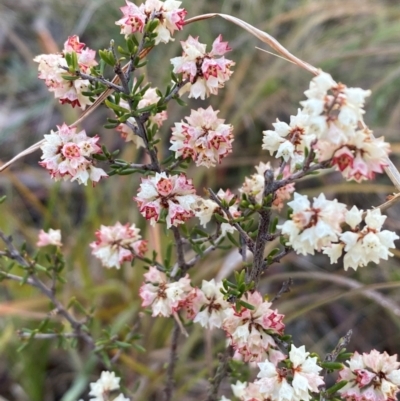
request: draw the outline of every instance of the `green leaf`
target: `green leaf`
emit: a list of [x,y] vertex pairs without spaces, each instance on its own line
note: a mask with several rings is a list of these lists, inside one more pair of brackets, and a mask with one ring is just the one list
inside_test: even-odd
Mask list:
[[178,97],[174,97],[174,99],[179,105],[183,107],[187,106],[187,104],[182,100]]
[[344,365],[342,363],[338,362],[322,362],[321,365],[324,369],[331,370],[338,370],[343,369]]
[[111,109],[118,112],[124,113],[128,113],[130,111],[112,102],[107,99],[105,101],[106,106]]
[[138,88],[139,88],[143,81],[145,77],[143,73],[142,75],[141,75],[137,78],[136,82],[133,87],[131,93],[134,94],[135,94]]
[[123,48],[120,46],[117,47],[119,53],[125,56],[130,56],[131,52],[127,51]]
[[[134,54],[136,52],[138,44],[136,39],[133,35],[126,40],[127,47],[130,54]],[[134,42],[136,41],[136,43]],[[134,40],[135,38],[135,41]]]
[[63,75],[60,76],[65,80],[69,81],[73,81],[79,79],[79,77],[78,76],[74,76],[68,75],[63,74]]
[[333,386],[326,390],[326,393],[330,395],[334,394],[335,393],[342,388],[349,382],[345,380],[339,382],[334,384]]
[[113,67],[115,66],[115,59],[112,53],[113,52],[111,52],[107,50],[99,50],[99,55],[102,60],[107,64]]
[[120,348],[124,348],[122,349],[131,348],[132,346],[132,344],[125,342],[119,341],[117,341],[115,342],[119,349]]
[[[118,127],[119,123],[108,123],[110,124],[105,124],[102,126],[106,129],[114,129]],[[108,158],[103,159],[105,160]]]
[[276,230],[279,220],[280,219],[276,216],[271,222],[269,231],[270,231],[271,235],[272,234],[276,232]]
[[218,213],[215,213],[213,214],[216,220],[221,223],[228,223],[228,220],[226,219]]

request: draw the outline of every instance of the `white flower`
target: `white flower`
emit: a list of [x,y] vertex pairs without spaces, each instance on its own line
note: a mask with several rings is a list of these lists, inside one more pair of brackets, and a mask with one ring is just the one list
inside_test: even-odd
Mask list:
[[198,290],[199,298],[197,302],[200,310],[195,317],[193,321],[199,323],[203,327],[208,327],[210,330],[214,327],[220,328],[224,320],[227,316],[231,306],[226,300],[225,302],[223,295],[220,290],[222,287],[222,282],[216,283],[214,279],[210,281],[203,280],[201,289],[199,292]]
[[316,357],[310,358],[308,353],[303,346],[296,348],[293,344],[289,353],[289,358],[292,363],[292,368],[279,368],[268,360],[258,364],[260,371],[257,376],[259,379],[254,383],[259,386],[259,390],[264,398],[273,401],[308,401],[312,398],[310,392],[318,393],[318,387],[324,384],[322,377],[318,373],[323,369],[316,364]]
[[90,384],[90,391],[88,395],[96,397],[92,401],[105,401],[108,397],[111,391],[118,390],[120,387],[119,383],[121,378],[116,377],[114,372],[103,371],[99,379],[95,382]]
[[277,227],[281,229],[283,234],[288,236],[288,240],[287,244],[292,246],[295,251],[302,254],[314,254],[315,249],[319,251],[324,247],[338,240],[338,236],[341,232],[340,224],[344,221],[346,205],[340,203],[336,200],[332,201],[326,200],[324,194],[320,194],[318,198],[314,198],[313,207],[306,196],[295,193],[294,200],[287,203],[293,210],[290,220]]

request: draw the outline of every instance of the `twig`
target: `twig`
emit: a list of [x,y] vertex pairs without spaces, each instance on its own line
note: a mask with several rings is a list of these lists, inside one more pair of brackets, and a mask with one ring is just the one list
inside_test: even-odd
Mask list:
[[295,173],[286,178],[281,180],[275,181],[273,189],[274,192],[280,188],[281,188],[303,177],[312,172],[322,169],[329,168],[330,166],[331,160],[327,160],[329,161],[326,161],[314,164],[311,166],[306,170],[302,170]]
[[21,330],[17,330],[17,334],[20,338],[25,339],[30,339],[30,338],[46,340],[60,338],[77,338],[81,337],[81,335],[75,332],[69,333],[39,333],[31,334],[33,333],[22,332]]
[[[102,76],[98,76],[98,77],[83,73],[82,72],[78,70],[73,73],[74,74],[85,80],[88,80],[92,82],[98,82],[105,85],[108,88],[118,92],[123,92],[123,87],[116,84],[108,80]],[[60,65],[59,67],[69,72],[69,68]]]
[[169,361],[166,375],[167,377],[166,381],[165,394],[165,401],[171,401],[172,396],[174,387],[174,374],[177,358],[177,349],[180,330],[179,324],[174,320],[174,328],[172,334]]
[[184,255],[184,251],[183,246],[184,248],[184,243],[181,236],[178,228],[172,225],[171,229],[174,235],[175,242],[176,246],[177,256],[177,263],[178,267],[181,272],[180,276],[182,276],[186,271],[187,270],[187,266]]
[[217,195],[209,188],[208,189],[208,190],[210,194],[210,198],[216,202],[226,214],[229,220],[229,224],[236,228],[239,233],[245,242],[248,248],[253,252],[254,252],[254,242],[243,229],[240,225],[239,223],[234,222],[234,219],[228,208],[224,207],[221,202]]
[[[327,354],[324,359],[324,362],[333,362],[335,361],[342,350],[347,347],[347,346],[350,342],[352,334],[352,330],[350,329],[346,334],[346,335],[340,338],[337,344],[332,352]],[[320,401],[324,401],[326,400],[326,396],[325,392],[326,388],[325,384],[319,387],[320,397]],[[319,374],[325,377],[327,373],[327,369],[323,369]]]
[[219,387],[222,381],[226,376],[228,372],[229,364],[233,354],[233,349],[230,345],[228,347],[223,355],[219,355],[219,363],[218,367],[214,376],[210,381],[211,383],[206,401],[217,401],[219,397],[218,398],[218,393]]
[[292,278],[289,278],[289,279],[283,282],[281,287],[279,291],[271,301],[272,303],[279,299],[284,293],[286,293],[290,292],[290,288],[293,284],[293,282]]
[[[48,298],[49,298],[57,311],[59,315],[63,316],[71,325],[78,337],[80,337],[92,348],[94,348],[94,342],[91,336],[81,328],[85,322],[81,322],[76,320],[55,297],[53,291],[49,288],[31,272],[26,281],[21,277],[1,271],[0,273],[3,277],[24,283],[25,282],[32,286],[37,288]],[[7,236],[0,230],[0,237],[6,245],[8,254],[6,256],[16,261],[25,268],[30,269],[34,268],[34,264],[27,261],[12,244],[12,238]]]
[[271,194],[271,198],[268,204],[262,205],[266,208],[260,211],[260,220],[259,220],[257,236],[253,253],[254,257],[253,262],[253,266],[246,279],[247,283],[254,281],[256,287],[263,270],[267,267],[264,261],[264,252],[267,241],[270,240],[268,234],[271,212],[270,208],[272,204],[273,198],[274,172],[270,169],[265,171],[264,176],[264,184],[263,199]]
[[[129,332],[124,339],[124,343],[125,342],[129,343],[133,338],[138,329],[140,321],[137,321],[133,326]],[[118,360],[122,354],[123,350],[123,348],[120,348],[110,360],[111,365],[112,364],[115,364]]]

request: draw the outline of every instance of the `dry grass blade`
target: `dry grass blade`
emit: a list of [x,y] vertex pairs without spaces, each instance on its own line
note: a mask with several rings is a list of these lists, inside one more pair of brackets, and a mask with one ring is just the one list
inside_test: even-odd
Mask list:
[[214,18],[214,17],[218,16],[233,23],[247,31],[257,38],[271,47],[286,59],[292,62],[302,68],[310,72],[315,75],[318,75],[319,70],[308,63],[300,59],[292,54],[273,37],[270,35],[256,28],[250,24],[238,18],[229,15],[217,13],[211,13],[194,17],[186,21],[186,24],[206,19]]

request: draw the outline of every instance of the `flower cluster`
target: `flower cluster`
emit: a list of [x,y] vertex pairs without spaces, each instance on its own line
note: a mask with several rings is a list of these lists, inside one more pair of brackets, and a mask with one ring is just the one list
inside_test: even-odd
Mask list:
[[190,284],[190,280],[188,275],[175,282],[168,282],[165,273],[159,271],[156,267],[153,266],[149,268],[148,273],[144,274],[145,279],[145,283],[140,287],[139,294],[142,299],[142,306],[144,307],[151,306],[152,312],[152,316],[160,316],[169,317],[175,312],[186,306],[190,299],[190,295],[193,293],[193,289]]
[[57,181],[61,179],[66,180],[77,181],[81,184],[87,185],[88,179],[91,179],[94,183],[99,181],[103,177],[108,176],[102,169],[94,166],[95,162],[91,157],[94,154],[101,153],[101,149],[97,143],[100,137],[88,137],[83,130],[76,134],[76,128],[67,126],[64,122],[63,126],[58,126],[58,131],[51,131],[51,134],[45,135],[45,139],[41,149],[43,151],[42,160],[39,164],[47,169],[53,178]]
[[[399,239],[398,235],[388,230],[380,231],[387,216],[382,215],[380,209],[368,210],[364,219],[365,225],[362,229],[359,225],[363,220],[363,211],[354,206],[349,212],[345,205],[339,202],[326,200],[324,195],[320,194],[318,198],[314,198],[313,206],[306,196],[295,193],[294,200],[287,204],[293,209],[290,220],[279,226],[282,234],[288,237],[287,245],[292,246],[295,251],[304,255],[313,254],[315,250],[322,251],[330,257],[331,263],[335,263],[345,251],[344,262],[345,271],[350,267],[354,269],[364,266],[370,262],[379,263],[380,259],[387,260],[389,256],[394,256],[388,249],[394,247],[394,240]],[[342,232],[344,222],[349,226],[350,230]]]
[[120,8],[123,14],[123,17],[115,23],[121,27],[121,34],[124,34],[126,38],[130,35],[136,32],[143,32],[144,28],[149,21],[154,20],[158,20],[158,25],[154,31],[157,35],[155,39],[156,44],[161,42],[166,43],[173,40],[171,36],[175,30],[183,30],[184,20],[187,13],[185,9],[179,8],[182,2],[173,0],[167,0],[163,2],[159,0],[146,0],[146,2],[138,7],[130,1],[126,0],[126,6]]
[[182,89],[190,91],[189,97],[199,98],[204,99],[211,94],[217,94],[219,88],[223,87],[225,82],[229,79],[232,73],[230,69],[235,63],[230,60],[228,60],[223,57],[215,58],[215,56],[221,56],[230,50],[227,43],[222,41],[221,35],[213,42],[212,51],[209,53],[206,52],[206,45],[199,42],[197,38],[190,37],[185,41],[181,42],[183,50],[182,56],[171,59],[171,63],[174,65],[173,73],[182,73],[184,80],[189,80],[189,83]]
[[[192,205],[192,209],[196,217],[198,217],[202,226],[206,227],[207,224],[211,219],[214,213],[218,213],[219,214],[226,219],[229,217],[226,214],[217,203],[210,199],[204,199],[200,197],[197,197],[196,202]],[[228,188],[225,192],[221,188],[217,193],[218,198],[222,201],[224,201],[229,205],[229,211],[233,218],[237,218],[240,217],[241,213],[238,209],[238,200],[232,202],[235,196]],[[235,231],[235,227],[228,223],[223,223],[220,225],[221,233],[224,236],[227,232],[232,233]]]
[[195,190],[191,180],[187,178],[184,174],[169,176],[165,172],[157,174],[153,177],[147,178],[143,178],[137,196],[133,198],[137,203],[142,214],[154,226],[160,218],[162,209],[167,212],[166,217],[167,227],[176,226],[185,222],[194,215],[191,206],[195,203],[196,199]]
[[61,238],[61,231],[59,230],[55,230],[50,228],[48,232],[46,232],[42,229],[39,233],[38,238],[38,242],[35,244],[39,247],[43,247],[49,245],[53,245],[59,247],[63,246],[62,245]]
[[193,321],[200,324],[203,327],[207,327],[211,329],[214,327],[221,328],[223,322],[232,310],[230,305],[224,298],[221,292],[222,282],[216,283],[214,279],[208,281],[203,280],[201,289],[197,291],[196,305],[199,310],[195,315]]
[[317,363],[317,357],[309,357],[309,352],[305,352],[305,347],[303,346],[297,348],[292,344],[288,360],[282,361],[285,366],[281,367],[267,360],[258,364],[260,371],[257,377],[260,378],[255,382],[256,388],[250,389],[254,392],[257,388],[263,399],[274,401],[310,401],[312,393],[318,392],[318,387],[324,384],[324,380],[318,373],[323,369]]
[[276,363],[280,360],[284,359],[284,355],[278,350],[273,335],[282,335],[285,326],[282,321],[284,316],[275,310],[270,309],[271,303],[263,300],[262,296],[258,291],[246,294],[242,300],[252,305],[255,309],[249,309],[243,306],[239,312],[234,311],[223,321],[223,328],[227,333],[229,339],[229,343],[233,346],[237,353],[244,357],[244,361],[260,361],[268,355],[268,359]]
[[[90,383],[90,389],[89,396],[91,396],[90,401],[106,401],[111,400],[110,394],[120,389],[120,378],[116,377],[114,372],[104,371],[101,374],[100,379],[95,382]],[[111,399],[114,401],[131,401],[121,393],[119,395]]]
[[352,229],[340,234],[338,243],[332,244],[328,247],[324,248],[324,253],[329,255],[331,263],[335,263],[342,254],[343,250],[345,252],[344,261],[344,269],[352,268],[355,270],[366,265],[370,262],[379,263],[380,259],[387,260],[389,256],[394,256],[388,249],[395,247],[394,240],[399,239],[399,236],[388,230],[381,231],[382,226],[387,216],[381,214],[380,209],[368,210],[364,219],[365,225],[362,229],[359,226],[363,219],[363,210],[359,210],[355,205],[351,210],[346,213],[345,221]]
[[[122,123],[118,125],[117,130],[121,133],[121,137],[125,139],[125,142],[132,141],[136,144],[137,148],[144,147],[144,142],[142,138],[133,131],[132,127],[136,128],[137,127],[135,119],[131,116],[127,121],[127,123]],[[137,110],[157,103],[161,98],[158,96],[156,88],[147,89],[142,98],[138,103]],[[148,121],[152,125],[157,125],[159,128],[165,120],[166,120],[168,116],[166,111],[163,111],[150,116]],[[129,106],[127,102],[121,99],[119,103],[119,106],[123,107],[129,111]]]
[[[238,190],[242,193],[254,198],[255,202],[258,204],[262,204],[263,198],[263,194],[265,183],[264,173],[268,170],[271,170],[272,168],[269,162],[267,163],[260,162],[260,164],[255,167],[257,172],[250,177],[246,177],[242,187]],[[283,208],[285,201],[290,199],[291,195],[295,189],[294,183],[290,183],[280,188],[275,192],[275,196],[272,204],[272,208],[279,211]],[[282,175],[282,178],[286,178],[290,173],[288,168],[285,168]],[[276,178],[281,175],[280,169],[278,168],[274,170],[274,177]]]
[[180,157],[185,158],[191,157],[195,162],[197,166],[202,166],[210,167],[214,166],[218,163],[232,151],[233,134],[232,133],[233,127],[228,124],[223,124],[224,120],[216,118],[219,111],[214,111],[210,105],[207,109],[200,108],[196,111],[192,109],[190,117],[186,117],[187,123],[184,122],[176,123],[172,130],[171,145],[170,150],[175,151],[176,158]]
[[286,162],[290,162],[291,169],[295,170],[299,164],[304,162],[307,149],[314,149],[319,162],[328,162],[339,170],[347,180],[361,181],[374,178],[375,173],[382,173],[384,168],[387,164],[387,156],[389,152],[389,144],[384,142],[383,138],[374,139],[363,122],[364,106],[365,99],[371,92],[357,88],[349,88],[340,83],[336,83],[329,74],[321,72],[310,82],[310,87],[305,93],[307,100],[301,102],[303,109],[298,111],[297,115],[291,117],[290,124],[278,121],[274,124],[274,130],[264,131],[263,144],[263,149],[269,150],[271,154],[276,153],[277,158],[282,157]]
[[222,282],[208,281],[203,280],[201,288],[192,287],[188,275],[174,282],[170,282],[165,274],[153,266],[144,276],[145,280],[139,291],[143,307],[150,306],[152,310],[152,315],[168,317],[179,311],[186,311],[186,317],[206,328],[222,328],[228,336],[230,345],[234,347],[237,358],[242,358],[246,361],[260,361],[266,357],[276,365],[280,361],[286,358],[278,349],[274,337],[282,335],[285,326],[282,321],[284,316],[275,310],[270,309],[272,303],[264,301],[260,293],[256,291],[248,293],[242,299],[255,309],[250,309],[243,306],[240,311],[236,311],[234,307],[225,300],[221,292]]
[[336,242],[341,231],[341,224],[345,220],[346,205],[338,202],[337,200],[330,201],[325,198],[324,194],[320,194],[318,198],[315,198],[312,206],[307,196],[294,193],[294,200],[287,203],[292,209],[291,219],[279,226],[282,234],[288,236],[288,240],[287,245],[291,245],[296,252],[304,255],[309,254],[314,254],[315,250],[321,251],[322,247],[328,246],[332,242]]
[[348,401],[393,401],[397,399],[395,395],[399,392],[400,380],[400,364],[397,360],[397,355],[389,356],[386,352],[380,353],[374,349],[369,353],[360,354],[356,351],[348,362],[348,366],[339,372],[339,381],[344,380],[348,383],[339,390],[341,397]]
[[76,52],[78,65],[81,72],[85,73],[89,71],[91,67],[96,66],[95,55],[95,51],[89,48],[85,48],[85,44],[80,42],[78,36],[75,35],[68,38],[64,45],[63,53],[53,54],[43,54],[34,58],[34,61],[39,63],[39,78],[44,80],[50,92],[53,92],[55,97],[59,99],[60,103],[69,103],[73,107],[77,106],[84,109],[92,102],[81,93],[88,90],[89,81],[81,79],[68,80],[63,78],[63,76],[73,75],[64,69],[68,67],[65,57],[67,53]]
[[133,224],[131,225],[128,223],[124,225],[118,222],[113,226],[107,226],[101,225],[101,229],[96,232],[97,241],[91,243],[92,254],[102,261],[103,266],[110,268],[115,266],[118,270],[124,261],[130,261],[136,256],[142,257],[147,250],[147,241],[141,239],[139,234],[140,230]]

